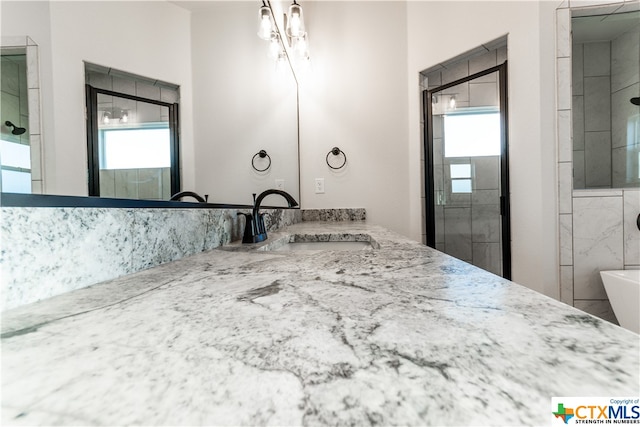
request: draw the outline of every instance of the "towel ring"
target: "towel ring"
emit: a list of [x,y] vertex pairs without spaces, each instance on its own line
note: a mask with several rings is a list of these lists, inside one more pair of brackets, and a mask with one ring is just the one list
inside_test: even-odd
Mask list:
[[[271,165],[271,159],[270,157],[265,150],[261,150],[253,156],[252,161],[252,166],[255,170],[259,172],[263,172],[269,169]],[[268,165],[263,169],[258,169],[255,165],[256,156],[257,157],[263,158],[267,157],[268,161]]]
[[[346,154],[341,150],[337,147],[335,147],[327,154],[326,158],[326,162],[328,166],[332,169],[336,170],[340,169],[346,165],[347,159]],[[344,160],[341,165],[336,167],[331,165],[329,162],[329,155],[332,154],[335,156],[342,154],[344,158]]]

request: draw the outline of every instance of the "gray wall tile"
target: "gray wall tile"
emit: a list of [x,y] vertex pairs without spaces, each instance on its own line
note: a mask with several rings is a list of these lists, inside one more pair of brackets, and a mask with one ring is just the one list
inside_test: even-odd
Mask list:
[[612,73],[612,91],[617,91],[630,85],[640,81],[640,49],[637,47],[640,46],[640,31],[636,29],[621,36],[612,42],[611,75]]
[[572,52],[572,83],[573,95],[583,95],[583,79],[584,75],[583,66],[584,68],[583,59],[583,44],[574,44]]
[[611,112],[610,99],[611,94],[610,87],[610,77],[585,77],[584,82],[584,109],[585,131],[601,131],[610,130],[610,116]]
[[611,73],[611,42],[603,42],[584,43],[584,77],[609,76]]
[[100,187],[100,193],[101,197],[116,197],[115,188],[115,171],[107,169],[100,169],[99,173]]
[[603,132],[585,132],[585,171],[586,187],[589,188],[603,187],[607,188],[611,187],[611,147],[610,132],[607,131]]
[[139,81],[136,81],[136,95],[140,97],[146,98],[159,101],[161,98],[160,87],[151,85],[147,83]]
[[480,205],[472,207],[472,238],[473,242],[494,242],[496,243],[500,241],[500,209],[499,205]]
[[446,70],[443,70],[442,75],[442,84],[446,84],[468,76],[469,74],[469,70],[468,61],[462,61],[452,64],[446,67]]
[[445,233],[445,252],[453,256],[471,263],[472,259],[471,224],[471,208],[446,208]]
[[162,168],[146,168],[138,170],[138,197],[142,199],[162,200]]
[[500,178],[499,167],[499,156],[487,156],[485,157],[477,157],[472,159],[473,165],[475,171],[474,182],[474,189],[476,190],[499,189],[499,182]]
[[115,177],[115,196],[119,198],[138,198],[138,169],[118,169],[114,171]]
[[501,254],[501,247],[500,243],[473,243],[473,264],[497,275],[502,275]]
[[573,150],[584,150],[584,131],[585,127],[584,120],[584,96],[574,96],[573,99],[572,118],[573,136]]
[[499,106],[499,92],[497,83],[481,83],[469,82],[469,97],[470,107],[493,106]]
[[[484,54],[474,57],[469,60],[469,75],[488,69],[497,65],[497,52],[495,49]],[[484,82],[497,82],[497,72],[495,72],[473,80],[473,82],[477,83]]]
[[573,151],[573,181],[574,189],[586,189],[585,170],[585,154],[584,150]]

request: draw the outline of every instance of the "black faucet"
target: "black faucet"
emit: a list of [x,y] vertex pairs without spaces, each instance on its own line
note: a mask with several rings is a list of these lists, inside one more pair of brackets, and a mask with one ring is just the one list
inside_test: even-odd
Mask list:
[[198,202],[202,203],[206,203],[208,200],[208,195],[205,195],[204,199],[201,196],[194,192],[188,191],[181,191],[171,196],[170,201],[177,201],[183,198],[184,197],[191,197],[195,198]]
[[264,198],[269,195],[274,194],[280,195],[286,199],[289,207],[293,207],[298,206],[298,202],[289,194],[284,191],[275,189],[267,189],[256,197],[255,193],[253,194],[254,202],[253,210],[251,214],[245,213],[239,213],[239,215],[244,215],[246,219],[245,224],[245,229],[242,241],[242,243],[255,243],[263,241],[267,239],[267,234],[263,218],[264,214],[259,213],[261,203]]

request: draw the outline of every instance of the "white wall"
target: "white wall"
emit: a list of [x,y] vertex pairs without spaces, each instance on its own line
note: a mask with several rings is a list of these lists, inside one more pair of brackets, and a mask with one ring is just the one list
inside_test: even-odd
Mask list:
[[417,1],[407,3],[408,65],[407,75],[409,100],[409,184],[410,188],[411,236],[418,241],[422,228],[420,154],[420,100],[418,72],[508,33],[509,139],[513,281],[558,298],[557,259],[555,154],[554,87],[554,12],[557,2],[535,2],[523,1],[501,2],[471,1],[467,2],[433,1],[426,2]]
[[45,189],[49,194],[87,195],[87,150],[84,111],[84,61],[106,66],[181,85],[181,115],[182,179],[184,188],[194,187],[193,157],[193,141],[190,30],[190,15],[188,11],[165,1],[123,2],[94,1],[88,2],[66,1],[44,2],[4,2],[0,5],[2,10],[2,35],[29,35],[40,45],[43,110]]
[[[406,2],[350,2],[304,1],[305,21],[310,38],[311,68],[300,77],[301,191],[303,208],[365,207],[370,221],[409,236],[409,165],[406,69]],[[346,153],[348,162],[344,169],[334,172],[325,163],[326,155],[336,145]],[[325,194],[314,194],[314,178],[325,178]]]
[[[269,42],[257,38],[259,2],[203,2],[193,6],[192,28],[194,107],[194,135],[196,142],[196,192],[209,195],[209,200],[213,202],[252,204],[252,194],[276,187],[275,179],[284,179],[286,191],[299,201],[298,170],[297,90],[293,73],[287,63],[276,65],[276,61],[269,56]],[[266,172],[256,172],[251,165],[252,157],[263,148],[271,158],[271,166]],[[265,203],[271,205],[287,205],[283,198],[270,195]],[[263,170],[268,163],[256,160],[256,167]]]

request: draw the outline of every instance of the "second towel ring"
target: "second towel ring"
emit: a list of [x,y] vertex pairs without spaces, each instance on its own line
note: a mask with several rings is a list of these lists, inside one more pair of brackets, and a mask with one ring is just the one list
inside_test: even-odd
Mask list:
[[[346,165],[347,159],[346,154],[341,150],[337,147],[334,147],[328,154],[327,152],[326,161],[327,165],[332,169],[336,170],[340,169]],[[331,155],[332,154],[335,156],[342,154],[344,158],[344,160],[341,165],[336,167],[331,165],[329,162],[329,155]]]
[[[270,157],[265,150],[261,150],[253,156],[252,161],[252,166],[255,170],[259,172],[263,172],[269,169],[271,165],[271,159]],[[257,157],[263,158],[267,157],[268,161],[268,165],[263,169],[258,169],[255,165],[256,156]]]

